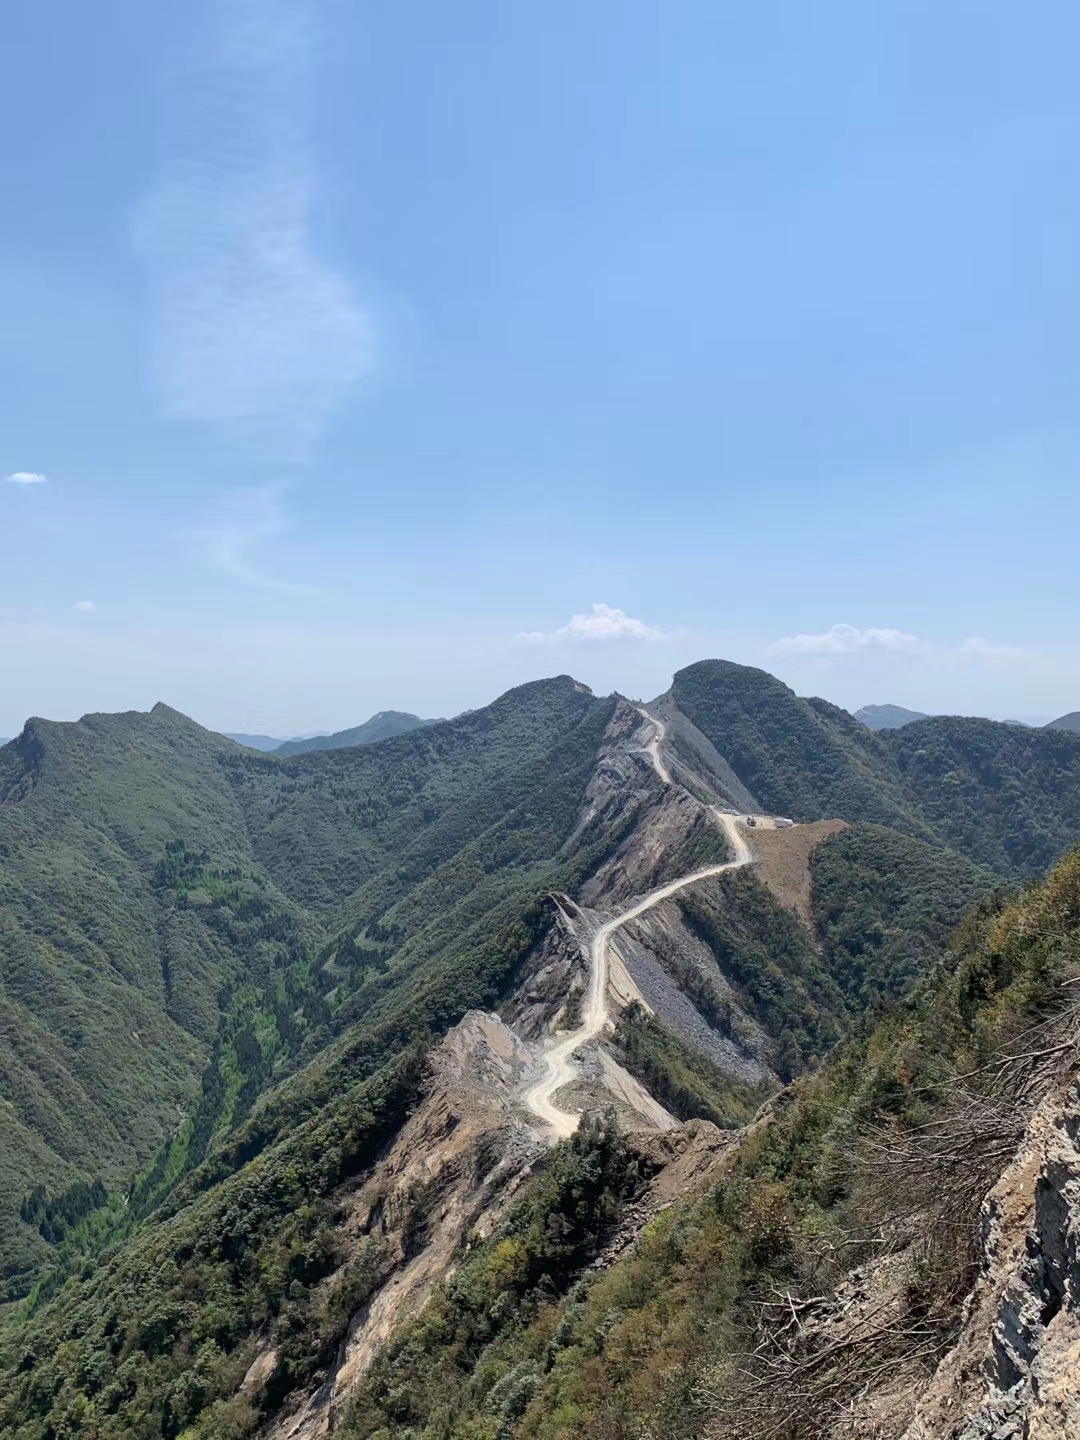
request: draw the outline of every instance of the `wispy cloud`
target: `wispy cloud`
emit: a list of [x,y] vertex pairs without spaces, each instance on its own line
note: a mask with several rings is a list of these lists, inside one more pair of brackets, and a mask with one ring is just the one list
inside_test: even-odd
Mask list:
[[1029,657],[1027,651],[1022,647],[994,644],[982,637],[973,637],[964,641],[959,647],[959,654],[964,658],[996,666],[1007,666],[1026,662]]
[[319,178],[305,131],[305,93],[310,79],[314,25],[313,0],[217,0],[214,32],[199,50],[199,65],[184,79],[177,154],[138,212],[135,241],[147,265],[153,311],[152,356],[154,374],[166,414],[200,421],[238,423],[250,428],[281,457],[299,461],[309,455],[334,404],[375,364],[373,329],[367,312],[347,278],[318,254],[312,224]]
[[259,550],[286,532],[288,525],[278,492],[271,487],[234,493],[228,497],[214,517],[205,525],[188,532],[187,537],[206,561],[222,574],[255,587],[300,595],[316,595],[321,593],[312,587],[267,575],[258,565]]
[[46,483],[47,477],[40,472],[24,471],[15,471],[4,476],[7,482],[23,486],[37,485]]
[[831,657],[862,654],[874,651],[888,654],[944,658],[1000,666],[1027,662],[1029,655],[1022,647],[994,644],[984,638],[974,637],[957,644],[934,642],[894,628],[862,628],[839,622],[822,633],[803,633],[781,638],[768,647],[769,654]]
[[75,612],[84,613],[93,613],[97,608],[95,602],[88,600],[78,600],[73,604],[72,608]]
[[596,601],[588,613],[575,614],[567,624],[551,632],[521,632],[516,638],[519,643],[530,644],[594,642],[627,639],[640,641],[664,639],[664,632],[659,628],[627,615],[624,610]]
[[897,652],[909,652],[925,648],[925,642],[915,636],[897,629],[887,628],[863,628],[841,623],[820,634],[803,633],[781,638],[768,647],[771,654],[851,654],[874,649]]

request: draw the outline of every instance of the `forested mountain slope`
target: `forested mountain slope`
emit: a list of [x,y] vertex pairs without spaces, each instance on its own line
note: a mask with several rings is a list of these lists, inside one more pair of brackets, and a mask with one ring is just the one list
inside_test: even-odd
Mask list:
[[[218,997],[232,961],[229,942],[192,908],[180,910],[163,901],[155,872],[177,835],[184,835],[193,852],[211,854],[223,870],[251,869],[250,845],[242,810],[216,759],[223,742],[161,706],[150,715],[89,716],[74,726],[31,720],[19,738],[0,752],[0,1251],[7,1277],[14,1280],[47,1252],[36,1228],[18,1222],[19,1206],[32,1183],[46,1183],[55,1195],[76,1181],[101,1177],[110,1185],[130,1174],[176,1124],[178,1111],[196,1090],[219,1023]],[[265,876],[261,879],[268,903],[284,903]]]
[[985,719],[941,716],[927,717],[895,729],[872,732],[844,711],[821,699],[802,699],[767,672],[722,661],[702,661],[676,674],[670,695],[678,707],[708,739],[766,808],[804,821],[830,816],[887,824],[925,840],[938,840],[1007,877],[1038,875],[1065,851],[1080,831],[1080,736],[1064,731],[1026,729]]
[[[1048,749],[991,722],[921,721],[885,738],[823,701],[804,701],[761,672],[710,661],[680,673],[662,709],[596,697],[566,676],[517,688],[484,709],[370,745],[277,757],[236,748],[166,708],[57,726],[35,721],[0,757],[0,885],[4,886],[0,1119],[7,1128],[0,1216],[9,1297],[41,1281],[0,1328],[0,1433],[27,1440],[86,1434],[101,1440],[309,1440],[327,1429],[383,1440],[692,1436],[762,1412],[757,1391],[731,1391],[730,1360],[758,1342],[762,1287],[818,1283],[819,1241],[846,1258],[852,1227],[869,1234],[857,1156],[867,1126],[923,1123],[926,1085],[1062,1006],[1075,862],[1015,904],[1007,882],[1069,831],[1077,747],[1059,733]],[[601,1020],[558,1096],[562,1115],[585,1114],[577,1137],[550,1150],[549,1124],[525,1106],[556,1033],[572,1035],[602,974]],[[955,1335],[960,1295],[934,1293],[944,1345]],[[725,869],[740,833],[759,849],[755,865]],[[735,826],[729,807],[753,802],[759,827]],[[769,810],[823,823],[770,830]],[[595,936],[617,933],[602,967]],[[823,1280],[844,1283],[839,1259]]]
[[724,661],[702,661],[675,674],[670,693],[678,707],[711,742],[766,810],[804,821],[832,817],[900,825],[922,834],[925,830],[905,798],[884,739],[828,702],[803,700],[780,681],[766,672]]
[[1080,830],[1080,734],[1059,730],[1026,729],[986,719],[942,716],[920,721],[888,734],[886,742],[907,796],[937,836],[956,849],[1005,875],[1028,876],[1045,871],[1075,840]]
[[[17,1289],[49,1252],[40,1224],[18,1218],[31,1187],[45,1184],[53,1196],[96,1179],[119,1186],[180,1126],[178,1144],[203,1150],[211,1132],[241,1121],[270,1072],[323,1045],[362,1011],[390,1023],[407,975],[432,963],[440,976],[456,963],[454,944],[485,925],[484,945],[532,898],[571,830],[611,707],[567,679],[530,685],[463,719],[374,747],[278,761],[243,752],[161,705],[148,715],[92,716],[70,726],[31,720],[18,741],[0,751],[0,1238],[7,1284]],[[460,980],[470,995],[483,991],[482,966]],[[449,978],[437,1004],[454,1007],[455,985]],[[422,1027],[425,1002],[412,992],[413,1018]],[[171,1156],[173,1170],[200,1156]],[[202,1093],[193,1121],[179,1123]]]

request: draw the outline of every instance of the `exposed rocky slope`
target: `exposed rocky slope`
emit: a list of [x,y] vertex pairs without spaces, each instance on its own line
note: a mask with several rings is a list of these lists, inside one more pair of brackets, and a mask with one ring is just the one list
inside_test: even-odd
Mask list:
[[[276,1440],[297,1440],[327,1431],[382,1342],[425,1302],[434,1284],[450,1275],[463,1246],[490,1233],[552,1139],[518,1104],[524,1082],[537,1068],[547,1036],[565,1022],[587,984],[587,941],[603,919],[663,877],[674,856],[700,854],[704,833],[707,853],[726,858],[726,845],[701,801],[677,786],[660,787],[646,746],[651,722],[629,703],[617,703],[579,817],[578,833],[602,820],[614,834],[629,825],[627,836],[583,890],[591,905],[552,895],[552,926],[521,964],[500,1016],[472,1012],[450,1031],[432,1056],[430,1082],[422,1102],[376,1169],[344,1203],[342,1264],[321,1283],[330,1291],[362,1255],[378,1257],[377,1280],[354,1317],[331,1372],[317,1390],[276,1417],[266,1432]],[[623,1251],[643,1224],[705,1173],[732,1141],[704,1120],[682,1127],[617,1060],[604,1043],[586,1046],[578,1058],[578,1078],[557,1093],[559,1106],[578,1113],[612,1112],[629,1132],[647,1126],[635,1144],[656,1178],[610,1238],[603,1264]],[[672,980],[665,980],[663,1008],[706,1047],[712,1047],[733,1075],[766,1083],[774,1077],[750,1047],[765,1051],[769,1040],[746,1018],[747,1047],[716,1033]],[[611,1013],[645,997],[632,976],[663,969],[653,957],[656,947],[668,948],[679,916],[664,918],[659,909],[638,921],[642,931],[619,941],[609,989]],[[266,1385],[277,1362],[272,1340],[252,1363],[248,1385]],[[712,961],[704,946],[683,935],[700,966]],[[648,1140],[650,1130],[672,1138]]]
[[920,1397],[903,1440],[1072,1440],[1080,1434],[1080,1090],[1075,1080],[1048,1095],[1035,1110],[1019,1150],[985,1200],[982,1217],[982,1271],[967,1302],[959,1338]]
[[[661,756],[649,753],[650,715],[620,700],[612,715],[579,818],[579,831],[602,819],[612,834],[626,833],[575,900],[560,894],[550,898],[553,924],[519,966],[498,1017],[473,1014],[454,1027],[434,1055],[431,1089],[386,1158],[346,1205],[345,1234],[367,1247],[377,1234],[382,1262],[378,1283],[354,1317],[332,1373],[308,1399],[278,1417],[267,1432],[277,1440],[317,1434],[330,1427],[391,1330],[421,1306],[437,1281],[451,1274],[465,1240],[490,1233],[551,1139],[515,1102],[549,1035],[572,1023],[588,982],[587,941],[605,919],[669,877],[727,857],[727,848],[710,806],[751,799],[707,741],[671,707]],[[674,901],[661,902],[612,937],[608,1005],[613,1019],[633,1003],[655,1014],[734,1081],[767,1088],[778,1083],[768,1060],[777,1042],[741,1004],[737,991]],[[602,1039],[583,1048],[577,1058],[578,1078],[556,1094],[559,1107],[579,1114],[607,1110],[617,1115],[656,1178],[618,1224],[596,1264],[603,1267],[625,1252],[645,1224],[673,1201],[700,1185],[733,1143],[733,1136],[700,1119],[681,1126],[624,1067]],[[787,907],[809,921],[809,856],[842,822],[778,831],[760,827],[765,876]],[[699,1007],[702,986],[725,1007],[723,1027]],[[252,1374],[260,1377],[271,1364],[268,1351],[256,1361]],[[656,783],[666,770],[672,782]]]

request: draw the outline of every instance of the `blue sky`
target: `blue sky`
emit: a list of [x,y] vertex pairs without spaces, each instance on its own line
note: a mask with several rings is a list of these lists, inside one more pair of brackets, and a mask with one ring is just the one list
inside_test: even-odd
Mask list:
[[536,675],[569,671],[601,690],[651,696],[688,660],[716,654],[773,669],[801,693],[1025,717],[1079,708],[1080,312],[1080,12],[1065,0],[726,5],[704,0],[437,4],[432,0],[193,0],[183,7],[62,0],[11,14],[0,103],[0,316],[0,551],[0,734],[14,734],[26,715],[147,707],[160,697],[216,727],[288,733],[353,724],[380,707],[449,714]]

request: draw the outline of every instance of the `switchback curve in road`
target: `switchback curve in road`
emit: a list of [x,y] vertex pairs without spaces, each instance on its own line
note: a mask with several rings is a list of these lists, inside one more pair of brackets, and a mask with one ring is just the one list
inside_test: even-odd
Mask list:
[[[557,1107],[552,1099],[557,1090],[575,1078],[572,1058],[579,1049],[602,1032],[607,1021],[608,951],[611,938],[619,928],[690,885],[748,864],[753,859],[748,843],[736,824],[736,817],[715,808],[713,812],[727,835],[736,857],[731,861],[703,868],[659,887],[604,924],[593,937],[590,948],[590,977],[583,1023],[543,1055],[545,1072],[524,1094],[523,1101],[528,1109],[551,1127],[560,1138],[566,1138],[577,1130],[580,1117]],[[663,780],[668,780],[658,753],[664,732],[662,725],[650,716],[659,731],[648,748],[655,767]]]

